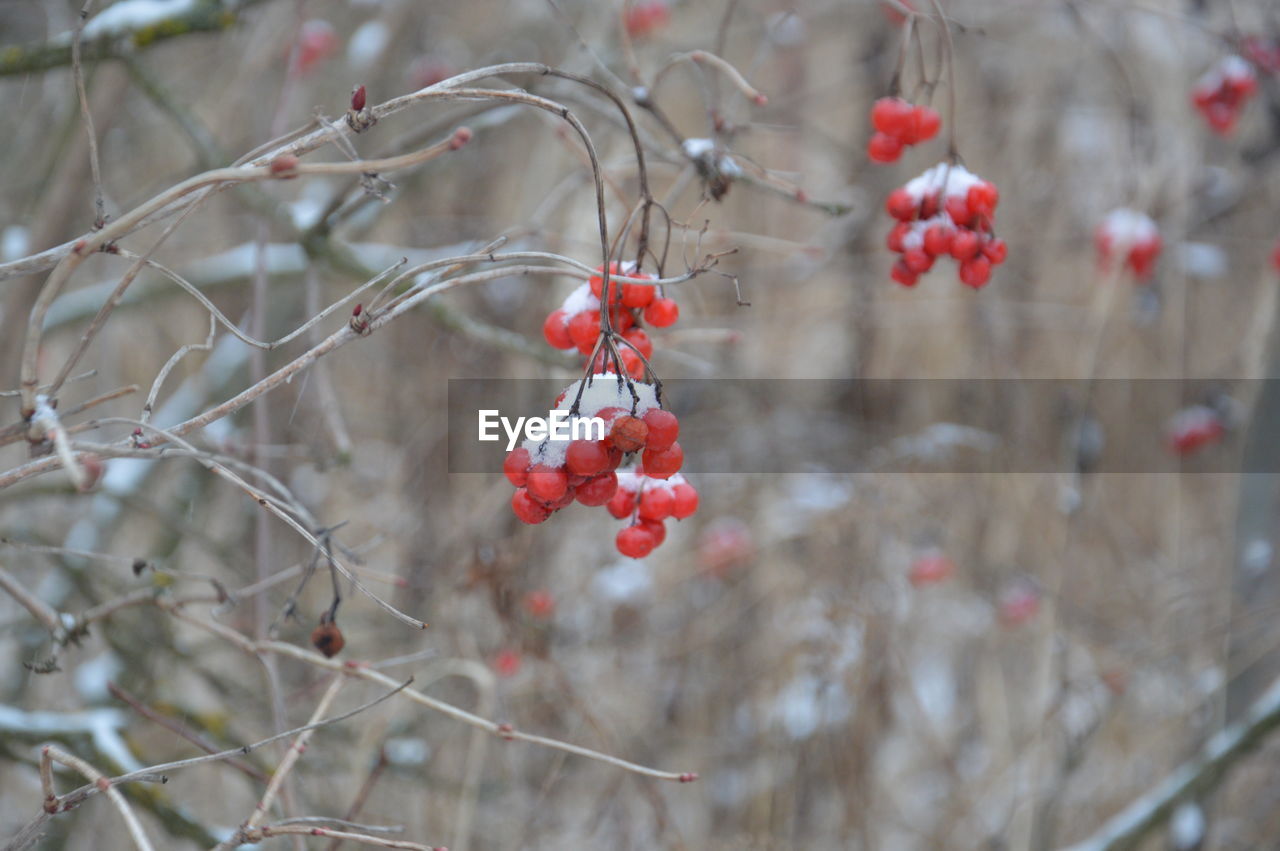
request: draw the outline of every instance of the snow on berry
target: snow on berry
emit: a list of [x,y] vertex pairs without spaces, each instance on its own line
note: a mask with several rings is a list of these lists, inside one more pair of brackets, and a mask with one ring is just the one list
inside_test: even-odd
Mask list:
[[955,571],[955,565],[940,549],[932,548],[920,554],[911,564],[908,575],[911,585],[919,587],[944,581],[950,577]]
[[1095,244],[1100,264],[1105,266],[1114,260],[1130,268],[1139,283],[1149,279],[1153,272],[1162,247],[1162,242],[1156,222],[1145,214],[1128,208],[1119,208],[1109,212],[1095,232]]
[[1248,61],[1237,55],[1229,55],[1221,59],[1198,79],[1192,90],[1192,102],[1201,113],[1213,131],[1221,135],[1229,135],[1233,132],[1240,113],[1246,102],[1257,92],[1258,84],[1253,68]]
[[1206,446],[1221,440],[1226,431],[1226,424],[1218,411],[1206,405],[1194,405],[1179,411],[1170,419],[1167,432],[1167,443],[1171,451],[1182,456],[1189,455]]
[[959,279],[969,287],[980,288],[988,282],[993,268],[1007,258],[1007,245],[993,234],[992,225],[1000,194],[995,185],[970,172],[962,166],[943,162],[890,193],[886,201],[886,211],[898,221],[887,236],[886,246],[900,257],[891,270],[891,278],[905,286],[915,286],[920,275],[928,271],[938,258],[949,256],[957,261]]

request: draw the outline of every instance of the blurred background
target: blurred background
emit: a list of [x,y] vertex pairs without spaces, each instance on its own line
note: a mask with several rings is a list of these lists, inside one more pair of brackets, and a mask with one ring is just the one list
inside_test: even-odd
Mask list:
[[[318,0],[98,0],[86,25],[84,77],[108,222],[195,173],[226,164],[318,116],[340,121],[358,84],[373,106],[475,67],[535,61],[591,78],[626,97],[642,86],[656,109],[633,108],[654,194],[670,214],[668,276],[724,251],[715,270],[672,289],[681,320],[652,334],[662,379],[763,379],[782,399],[702,411],[685,458],[790,446],[787,472],[691,472],[702,506],[644,560],[623,559],[613,543],[621,522],[577,505],[532,528],[514,518],[497,448],[490,473],[450,472],[449,430],[475,424],[450,406],[450,379],[577,379],[582,364],[542,341],[542,322],[580,280],[515,275],[445,293],[189,438],[197,446],[270,472],[304,506],[372,592],[430,627],[417,632],[342,582],[343,660],[383,661],[385,673],[479,715],[665,771],[699,773],[682,785],[525,742],[504,742],[400,697],[315,733],[272,818],[327,815],[405,827],[401,839],[453,848],[1048,849],[1083,841],[1221,733],[1266,716],[1251,749],[1154,809],[1114,847],[1248,849],[1280,844],[1280,747],[1260,734],[1280,713],[1266,698],[1280,667],[1273,437],[1280,421],[1274,325],[1280,172],[1280,16],[1268,1],[941,0],[948,28],[919,0],[677,2]],[[306,723],[332,675],[292,657],[255,656],[153,603],[190,598],[189,616],[306,648],[333,589],[324,561],[284,615],[314,548],[237,488],[192,459],[109,459],[95,489],[81,494],[58,469],[0,489],[0,562],[10,583],[90,628],[62,647],[13,593],[0,594],[0,837],[14,836],[41,812],[38,745],[52,740],[110,775],[200,752],[191,737],[227,749]],[[233,322],[276,340],[394,263],[469,254],[505,236],[504,250],[554,251],[595,267],[601,259],[595,195],[584,146],[556,114],[485,102],[418,102],[302,162],[404,154],[471,127],[468,146],[373,186],[335,175],[258,183],[210,196],[153,255],[192,283]],[[8,117],[0,161],[0,387],[17,388],[22,340],[48,268],[18,261],[89,233],[97,213],[89,141],[67,50],[81,2],[0,2],[0,107]],[[176,351],[210,336],[209,311],[165,277],[146,269],[94,339],[59,399],[66,426],[141,413],[149,388]],[[946,158],[950,140],[966,168],[999,186],[996,229],[1009,254],[980,292],[962,285],[948,260],[908,289],[889,279],[887,193]],[[157,848],[211,847],[250,815],[284,743],[245,755],[246,771],[220,763],[172,772],[167,785],[122,785]],[[347,323],[344,307],[293,342],[259,354],[222,329],[176,363],[157,395],[154,423],[172,426],[233,396]],[[475,84],[527,90],[565,105],[587,127],[602,164],[612,239],[639,198],[635,150],[617,108],[591,88],[525,73]],[[886,470],[832,456],[809,410],[835,411],[829,429],[857,429],[810,379],[949,379],[922,415],[885,402],[869,412]],[[85,260],[49,310],[38,364],[44,381],[63,363],[130,263],[104,253]],[[902,96],[942,112],[943,133],[884,166],[867,160],[871,107],[900,71]],[[1150,280],[1097,262],[1094,228],[1114,208],[1138,209],[1158,224],[1164,248]],[[1228,134],[1216,133],[1191,101],[1201,75],[1242,52],[1258,83]],[[102,796],[43,824],[39,849],[135,847]],[[1021,430],[1016,394],[972,408],[967,381],[1044,379],[1050,415]],[[1016,440],[1048,448],[1048,467],[1012,470],[995,456]],[[21,429],[4,431],[0,471],[29,462]],[[1178,412],[1196,404],[1211,422],[1202,438],[1179,436]],[[72,439],[107,445],[133,430],[120,422],[84,428]],[[386,689],[352,680],[333,710],[353,709]],[[1145,381],[1194,379],[1189,397],[1141,394]],[[1112,472],[1145,444],[1159,469]],[[162,224],[122,238],[121,248],[149,251]],[[749,83],[688,57],[696,49],[719,55]],[[20,423],[20,400],[2,396],[0,425]],[[133,384],[140,389],[74,414],[74,406]],[[276,838],[274,846],[329,848],[328,840]],[[1152,422],[1109,444],[1106,429]]]

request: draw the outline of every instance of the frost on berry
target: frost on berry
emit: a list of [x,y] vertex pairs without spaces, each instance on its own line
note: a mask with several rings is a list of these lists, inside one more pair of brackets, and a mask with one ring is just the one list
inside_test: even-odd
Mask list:
[[1248,61],[1237,55],[1229,55],[1221,59],[1197,80],[1192,89],[1192,101],[1212,130],[1220,135],[1229,135],[1234,131],[1239,115],[1247,101],[1257,92],[1258,84],[1253,68]]
[[1181,456],[1189,455],[1222,439],[1226,432],[1226,424],[1221,414],[1209,405],[1194,405],[1179,411],[1171,418],[1167,430],[1167,443],[1170,451]]
[[1162,242],[1156,222],[1145,214],[1128,208],[1117,208],[1108,213],[1095,231],[1095,244],[1099,265],[1105,268],[1115,262],[1131,270],[1135,281],[1141,283],[1152,277],[1162,246]]
[[999,197],[998,187],[959,165],[943,162],[891,192],[886,200],[886,210],[897,222],[887,235],[885,247],[899,256],[889,275],[900,284],[911,287],[942,258],[949,257],[957,262],[957,275],[962,283],[977,289],[989,282],[993,268],[1007,259],[1007,245],[992,233]]

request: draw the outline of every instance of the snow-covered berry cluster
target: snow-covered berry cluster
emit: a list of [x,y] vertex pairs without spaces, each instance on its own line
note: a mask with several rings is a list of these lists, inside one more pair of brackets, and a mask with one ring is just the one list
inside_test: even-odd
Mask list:
[[1224,136],[1232,133],[1244,104],[1257,92],[1258,84],[1253,68],[1245,59],[1237,55],[1229,55],[1220,60],[1197,80],[1192,90],[1192,102],[1215,132]]
[[1156,222],[1145,214],[1128,208],[1117,208],[1108,213],[1095,231],[1095,244],[1099,262],[1104,267],[1113,262],[1118,262],[1130,269],[1138,282],[1144,282],[1153,274],[1163,243]]
[[944,162],[937,165],[889,194],[886,203],[887,212],[898,221],[888,235],[886,242],[888,249],[901,256],[890,272],[894,280],[906,286],[915,286],[920,275],[928,271],[939,257],[949,256],[957,261],[959,278],[965,284],[976,289],[985,285],[990,279],[992,268],[1007,259],[1007,244],[993,234],[994,213],[999,199],[998,187],[958,165]]
[[1167,427],[1167,445],[1172,453],[1182,456],[1189,455],[1204,447],[1217,442],[1223,438],[1227,430],[1226,423],[1221,413],[1213,407],[1202,404],[1187,407],[1176,412],[1170,420]]
[[[661,521],[671,516],[682,519],[691,515],[697,507],[697,492],[678,473],[683,463],[683,451],[678,441],[679,425],[677,417],[660,406],[654,385],[622,380],[615,374],[599,373],[568,386],[555,401],[555,410],[567,412],[570,434],[575,422],[580,423],[578,440],[528,439],[509,453],[503,465],[508,480],[516,487],[511,503],[514,514],[525,523],[536,525],[575,501],[588,506],[606,506],[618,518],[632,517],[632,526],[643,526],[648,539],[627,527],[616,539],[620,553],[639,558],[658,545],[665,534]],[[604,424],[603,436],[589,432],[583,421],[598,417]],[[619,468],[627,458],[639,461],[621,472]],[[662,496],[648,496],[661,490],[666,496],[665,506]],[[648,549],[640,545],[649,540]]]
[[[650,285],[610,282],[610,321],[613,329],[625,342],[618,348],[623,367],[633,379],[644,379],[644,365],[640,355],[646,360],[652,356],[653,344],[649,336],[637,323],[638,317],[653,327],[667,327],[675,323],[679,316],[679,307],[673,299],[658,294],[656,287]],[[577,349],[581,354],[589,356],[595,348],[600,335],[600,309],[604,278],[594,275],[589,281],[569,294],[561,305],[547,316],[543,326],[544,339],[554,348],[565,350]],[[610,264],[610,274],[646,279],[653,276],[636,272],[633,263]],[[600,352],[594,365],[595,371],[614,372],[613,361]]]
[[937,135],[941,126],[941,117],[937,111],[928,106],[914,105],[898,97],[882,97],[874,103],[871,113],[871,119],[875,131],[868,143],[868,156],[873,162],[888,163],[896,161],[906,147],[928,141]]

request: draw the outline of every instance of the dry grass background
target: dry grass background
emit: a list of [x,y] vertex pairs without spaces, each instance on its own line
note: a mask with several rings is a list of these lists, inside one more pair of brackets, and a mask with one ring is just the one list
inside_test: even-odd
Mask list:
[[[424,308],[323,361],[351,451],[335,436],[318,373],[268,395],[270,470],[394,584],[370,580],[394,605],[432,624],[415,633],[354,594],[340,611],[350,659],[384,659],[428,649],[435,655],[392,669],[438,697],[482,712],[523,729],[702,778],[692,785],[665,783],[526,743],[493,741],[476,764],[469,727],[397,700],[318,733],[292,776],[292,813],[342,815],[384,752],[391,755],[358,820],[402,824],[409,840],[475,848],[1052,848],[1079,840],[1190,756],[1266,683],[1238,675],[1275,652],[1274,598],[1241,595],[1235,564],[1242,478],[1224,473],[1084,476],[1078,512],[1062,512],[1064,475],[918,471],[880,474],[709,475],[697,480],[703,504],[642,567],[619,567],[611,524],[580,508],[528,529],[511,517],[503,477],[447,473],[448,378],[573,376],[572,366],[553,366],[452,327]],[[894,167],[866,164],[867,110],[892,75],[899,33],[874,2],[740,0],[727,32],[725,54],[771,101],[758,109],[720,83],[738,154],[851,211],[838,217],[746,184],[706,204],[694,182],[671,205],[675,218],[709,226],[703,249],[741,248],[721,266],[739,276],[750,308],[738,308],[728,279],[708,274],[680,291],[682,323],[659,339],[658,371],[666,378],[1212,378],[1249,403],[1256,386],[1228,382],[1267,376],[1276,282],[1266,260],[1278,231],[1277,80],[1270,78],[1233,139],[1211,136],[1187,103],[1191,81],[1227,48],[1212,33],[1277,26],[1267,2],[946,2],[955,23],[955,82],[959,146],[968,168],[998,183],[1009,262],[976,294],[939,269],[910,291],[889,282],[882,197],[942,157],[940,141],[912,150]],[[426,56],[461,70],[501,61],[538,61],[605,79],[599,63],[624,76],[615,4],[530,0],[465,4],[278,0],[254,6],[227,32],[178,38],[137,54],[136,61],[232,159],[319,110],[337,117],[357,82],[378,102],[412,89],[411,65]],[[56,472],[0,492],[0,563],[57,610],[74,613],[158,580],[121,562],[35,552],[32,543],[149,559],[175,575],[174,593],[254,581],[256,504],[189,460],[154,464],[131,490],[76,495]],[[470,123],[477,137],[465,150],[392,178],[397,190],[336,230],[345,241],[404,251],[478,245],[508,231],[535,246],[598,263],[593,198],[580,150],[551,116],[428,104],[383,122],[355,141],[369,157]],[[230,645],[148,606],[119,612],[61,655],[61,673],[32,675],[20,663],[49,654],[49,634],[7,596],[0,599],[0,705],[42,714],[120,705],[101,688],[105,676],[226,748],[275,733],[262,666]],[[93,220],[87,151],[68,69],[1,78],[0,223],[27,226],[33,251],[74,238]],[[119,61],[89,71],[109,211],[117,215],[205,166],[191,140]],[[146,388],[172,351],[207,334],[207,313],[144,274],[150,297],[115,314],[85,359],[98,374],[63,391],[66,404],[133,382]],[[193,847],[246,818],[262,787],[222,764],[173,773],[168,786],[133,788],[145,827],[161,847]],[[1209,849],[1273,848],[1280,840],[1275,744],[1241,761],[1203,801]],[[1165,233],[1158,312],[1141,311],[1133,287],[1096,271],[1090,231],[1104,211],[1121,204],[1154,211]],[[539,342],[541,322],[570,281],[510,279],[442,297],[464,314]],[[178,270],[255,240],[264,219],[236,191],[211,200],[156,255]],[[0,716],[0,835],[9,836],[40,811],[35,745],[52,737]],[[275,337],[308,316],[308,277],[320,304],[347,293],[355,281],[321,260],[271,276],[268,327]],[[634,194],[634,157],[616,119],[572,86],[527,82],[582,113],[615,184]],[[683,2],[666,30],[636,48],[648,76],[674,52],[714,46],[724,3]],[[41,848],[132,848],[116,814],[100,799],[48,822]],[[284,53],[301,16],[331,20],[345,48],[313,73],[286,85]],[[72,3],[0,3],[4,44],[45,39],[72,26]],[[169,380],[207,407],[248,384],[245,359],[224,376],[194,353]],[[720,574],[699,561],[699,536],[724,517],[750,527],[754,554]],[[17,343],[40,276],[3,282],[3,385],[17,386]],[[707,135],[699,78],[685,68],[665,81],[659,100],[685,136]],[[124,742],[142,764],[188,756],[194,748],[135,714],[125,714]],[[328,677],[289,659],[278,662],[288,725],[304,724]],[[1043,589],[1044,607],[1028,624],[1005,629],[995,615],[1001,591],[1024,577]],[[939,543],[959,566],[950,582],[914,590],[905,574],[926,544]],[[279,202],[323,204],[345,184],[320,178],[261,185]],[[318,576],[279,638],[303,646],[330,587]],[[663,197],[685,165],[651,120],[642,122],[654,140],[655,195]],[[234,321],[251,309],[250,278],[241,270],[207,291]],[[272,617],[288,594],[288,582],[221,614],[222,622],[251,634],[256,604]],[[272,521],[267,552],[271,571],[309,559],[305,543]],[[375,17],[386,25],[387,47],[366,63],[346,50],[351,34]],[[253,436],[247,410],[207,440],[248,459]],[[102,255],[85,263],[66,295],[122,274],[122,261]],[[1227,270],[1199,277],[1184,259],[1189,242],[1222,248]],[[59,365],[87,320],[84,316],[48,334],[45,373]],[[88,734],[51,736],[109,773],[121,770]],[[533,589],[549,589],[558,604],[550,624],[531,620],[520,601]],[[502,648],[521,651],[520,672],[495,680],[488,665]],[[804,24],[799,41],[780,44],[769,27],[789,12]],[[1208,452],[1220,469],[1243,450],[1239,433]],[[338,698],[348,708],[380,693],[357,682]],[[472,835],[456,837],[464,803],[475,799]],[[24,462],[25,446],[0,448],[4,470]],[[138,393],[101,410],[136,417]],[[922,23],[931,75],[938,30]],[[303,351],[298,342],[267,357],[273,367]],[[249,758],[268,770],[281,754],[267,749]],[[3,423],[18,420],[17,400],[2,399]],[[729,420],[723,441],[752,430]],[[1168,847],[1163,827],[1141,847]]]

